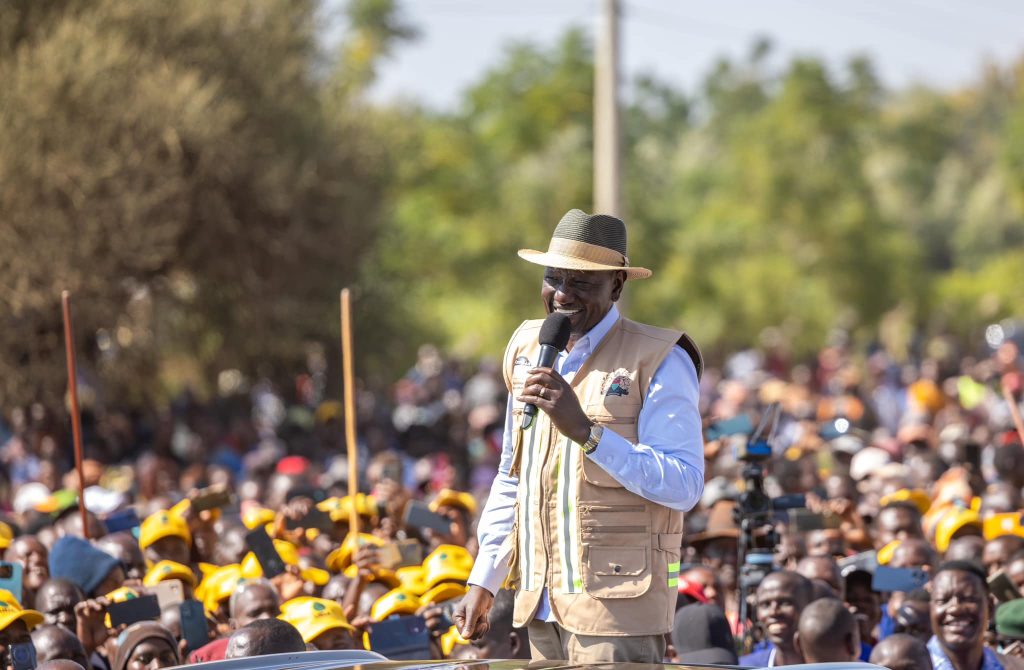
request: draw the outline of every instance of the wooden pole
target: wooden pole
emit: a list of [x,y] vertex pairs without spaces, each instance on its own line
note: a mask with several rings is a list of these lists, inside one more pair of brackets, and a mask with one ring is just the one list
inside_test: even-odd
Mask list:
[[1006,384],[1002,384],[1002,390],[1003,396],[1008,404],[1015,427],[1022,444],[1024,444],[1024,425],[1019,408],[1013,394]]
[[[343,363],[343,383],[346,439],[348,466],[348,493],[351,504],[350,511],[350,537],[355,538],[360,531],[359,524],[359,515],[356,503],[356,496],[358,492],[358,476],[354,371],[350,290],[346,288],[340,292],[341,312],[341,340]],[[353,553],[357,550],[353,546]]]
[[83,466],[83,457],[81,431],[80,413],[77,392],[77,377],[73,328],[71,316],[69,291],[65,290],[61,294],[64,326],[68,383],[70,396],[72,427],[76,466],[79,482],[79,495],[78,499],[82,523],[82,531],[85,539],[89,539],[89,534],[84,496],[85,484]]

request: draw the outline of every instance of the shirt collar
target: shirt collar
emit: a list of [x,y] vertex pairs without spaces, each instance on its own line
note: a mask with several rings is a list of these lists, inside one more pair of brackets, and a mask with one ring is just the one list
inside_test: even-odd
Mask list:
[[574,345],[573,350],[574,354],[579,348],[579,354],[589,354],[596,348],[608,333],[619,318],[619,313],[616,306],[613,304],[607,314],[589,331]]

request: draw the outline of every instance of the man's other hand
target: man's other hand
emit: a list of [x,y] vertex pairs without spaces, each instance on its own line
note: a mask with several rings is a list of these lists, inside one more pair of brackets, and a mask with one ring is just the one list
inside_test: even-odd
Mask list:
[[452,615],[453,621],[463,638],[470,640],[477,640],[486,635],[490,628],[489,613],[493,605],[494,597],[489,591],[482,587],[472,584],[468,592],[456,607]]

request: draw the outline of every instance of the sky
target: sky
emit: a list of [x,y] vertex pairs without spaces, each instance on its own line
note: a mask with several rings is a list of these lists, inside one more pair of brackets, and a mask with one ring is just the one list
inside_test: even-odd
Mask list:
[[[776,61],[783,62],[793,55],[816,55],[837,66],[857,54],[870,56],[883,83],[894,90],[915,82],[950,89],[972,82],[986,61],[1006,63],[1024,53],[1024,2],[1018,0],[720,0],[622,0],[622,74],[628,79],[640,73],[652,73],[690,93],[721,56],[744,58],[755,38],[767,35],[774,44]],[[569,27],[580,26],[595,34],[602,0],[404,0],[401,5],[406,18],[422,32],[416,41],[402,45],[382,67],[372,95],[379,101],[413,98],[437,109],[451,109],[459,99],[460,93],[500,59],[503,46],[514,40],[550,45]]]

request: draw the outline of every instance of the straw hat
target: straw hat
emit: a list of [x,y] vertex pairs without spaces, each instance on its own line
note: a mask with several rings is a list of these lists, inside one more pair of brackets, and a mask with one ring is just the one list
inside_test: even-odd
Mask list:
[[620,219],[604,214],[588,214],[578,209],[573,209],[564,215],[556,227],[546,252],[528,249],[519,250],[518,255],[529,262],[547,267],[585,271],[625,270],[628,279],[641,279],[651,277],[652,271],[641,267],[630,267],[627,255],[627,237],[625,225]]

